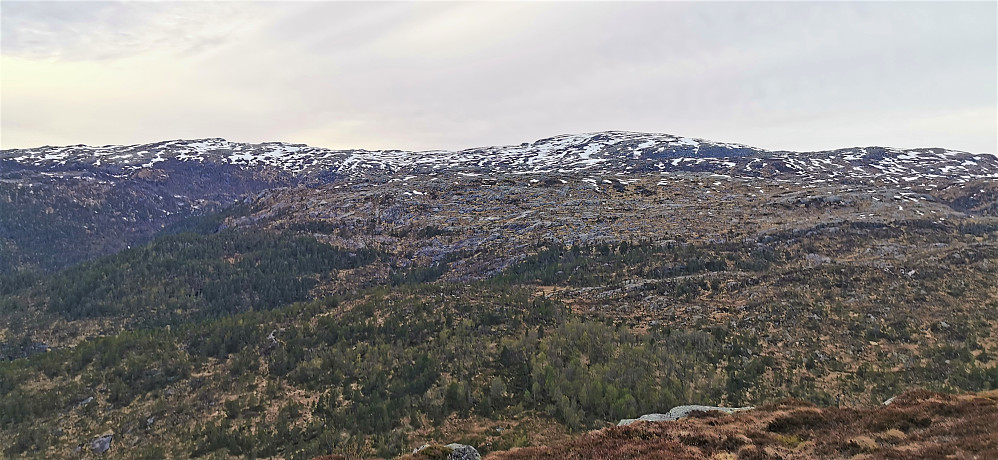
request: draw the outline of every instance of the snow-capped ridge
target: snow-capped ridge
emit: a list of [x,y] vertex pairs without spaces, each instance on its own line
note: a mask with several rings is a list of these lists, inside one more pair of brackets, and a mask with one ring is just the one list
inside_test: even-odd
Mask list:
[[182,139],[135,145],[43,147],[0,151],[0,159],[46,170],[96,168],[124,174],[176,162],[208,163],[246,168],[272,169],[300,177],[370,177],[378,175],[438,173],[447,171],[484,174],[568,174],[584,172],[588,175],[682,171],[705,172],[734,176],[765,177],[806,180],[878,180],[900,184],[944,179],[959,182],[983,178],[998,178],[998,157],[939,148],[900,149],[884,147],[860,147],[812,152],[771,151],[745,145],[672,135],[618,131],[607,131],[577,134],[563,134],[516,145],[480,147],[454,151],[440,150],[417,151],[348,149],[334,150],[302,144],[270,142],[256,144],[233,142],[220,138]]

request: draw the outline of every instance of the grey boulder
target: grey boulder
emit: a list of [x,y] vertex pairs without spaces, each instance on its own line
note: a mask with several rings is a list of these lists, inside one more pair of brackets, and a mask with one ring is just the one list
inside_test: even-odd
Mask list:
[[749,407],[731,408],[714,406],[692,405],[675,406],[666,414],[662,414],[656,413],[643,415],[636,419],[621,419],[617,426],[625,426],[640,421],[656,422],[659,421],[675,421],[686,417],[694,411],[732,413],[742,411],[753,409],[753,407]]
[[[481,460],[481,455],[473,446],[461,444],[453,443],[443,446],[445,452],[448,452],[447,456],[447,460]],[[417,454],[431,447],[431,444],[425,444],[413,450],[413,454]]]
[[450,448],[452,452],[448,457],[448,460],[481,460],[481,456],[477,449],[469,445],[452,443],[445,446],[445,447]]
[[105,453],[110,449],[113,437],[112,433],[95,439],[91,441],[90,446],[91,450],[95,453]]

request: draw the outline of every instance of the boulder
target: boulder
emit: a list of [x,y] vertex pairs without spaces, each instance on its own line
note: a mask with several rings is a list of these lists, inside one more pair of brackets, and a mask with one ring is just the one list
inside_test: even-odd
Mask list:
[[693,411],[731,413],[753,409],[753,407],[730,408],[713,406],[693,405],[674,406],[667,414],[662,414],[656,413],[643,415],[636,419],[622,419],[617,426],[626,426],[638,421],[658,422],[659,421],[675,421],[686,417]]
[[113,437],[112,433],[95,439],[90,443],[90,447],[93,452],[98,454],[107,452],[110,449]]
[[653,422],[662,421],[675,420],[668,417],[668,415],[659,413],[655,413],[651,414],[647,414],[643,415],[636,419],[624,419],[620,420],[617,426],[626,426],[638,421],[644,421]]
[[445,446],[425,444],[417,448],[413,451],[413,455],[418,455],[422,454],[422,457],[434,459],[459,460],[481,460],[481,455],[473,446],[461,444],[453,443]]
[[452,452],[448,457],[448,460],[481,460],[481,456],[477,449],[469,445],[452,443],[445,446],[445,447],[450,448]]

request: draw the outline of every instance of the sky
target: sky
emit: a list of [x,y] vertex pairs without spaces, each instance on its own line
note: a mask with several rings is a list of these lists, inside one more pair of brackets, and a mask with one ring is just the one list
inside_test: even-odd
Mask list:
[[284,141],[333,148],[429,150],[517,144],[561,134],[614,130],[666,133],[780,150],[810,151],[855,146],[942,147],[979,153],[998,153],[998,2],[789,2],[550,2],[457,3],[453,2],[4,2],[0,3],[0,148],[80,144],[132,144],[174,139],[219,137],[238,142]]

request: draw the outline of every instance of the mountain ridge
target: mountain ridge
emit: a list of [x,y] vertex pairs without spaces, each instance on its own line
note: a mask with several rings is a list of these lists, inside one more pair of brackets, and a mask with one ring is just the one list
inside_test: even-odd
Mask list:
[[416,154],[427,152],[457,152],[477,150],[493,147],[513,147],[565,138],[593,137],[600,135],[653,136],[663,136],[721,145],[727,145],[755,150],[763,152],[807,154],[842,151],[856,149],[880,149],[900,151],[944,150],[975,155],[998,156],[998,153],[976,152],[925,146],[905,148],[882,145],[851,146],[812,150],[768,149],[739,143],[723,142],[705,138],[682,136],[666,133],[620,130],[599,131],[572,133],[564,133],[542,138],[534,141],[515,144],[482,145],[457,149],[426,149],[420,150],[398,149],[340,148],[331,148],[287,141],[243,142],[229,140],[223,137],[191,138],[183,138],[167,139],[151,142],[128,144],[106,144],[102,145],[81,143],[61,145],[48,145],[0,149],[0,152],[27,151],[44,149],[76,147],[93,149],[122,148],[148,146],[166,143],[222,142],[230,144],[261,145],[275,144],[296,147],[306,147],[337,151],[396,152],[403,152]]
[[941,148],[900,149],[887,147],[856,147],[810,152],[772,151],[744,145],[664,134],[606,131],[591,133],[558,135],[519,145],[489,146],[458,150],[431,150],[417,151],[395,150],[333,149],[281,142],[249,143],[231,142],[221,138],[165,141],[134,145],[41,147],[0,151],[0,162],[11,162],[26,168],[41,168],[43,173],[56,174],[69,170],[94,169],[119,177],[144,169],[156,169],[156,165],[165,161],[208,163],[276,170],[296,177],[327,182],[341,178],[380,180],[400,174],[429,174],[449,171],[478,174],[493,173],[531,174],[558,173],[663,173],[681,171],[709,172],[740,177],[770,177],[783,180],[839,180],[909,184],[925,188],[939,187],[941,182],[965,182],[977,179],[998,178],[998,157],[991,154],[977,154]]

